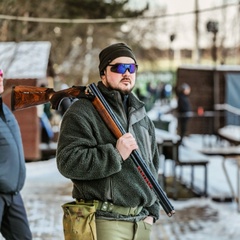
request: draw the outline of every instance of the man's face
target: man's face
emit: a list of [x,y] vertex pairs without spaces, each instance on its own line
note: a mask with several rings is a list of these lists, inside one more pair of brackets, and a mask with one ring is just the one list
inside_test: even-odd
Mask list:
[[[107,66],[104,72],[106,74],[101,77],[101,78],[104,85],[109,88],[120,91],[121,93],[126,94],[130,93],[134,87],[135,83],[136,75],[137,68],[136,71],[134,73],[130,73],[127,69],[124,73],[120,73],[112,72],[111,69],[112,66]],[[128,57],[119,57],[115,59],[110,63],[112,65],[121,63],[124,64],[135,64],[134,60],[132,58]]]
[[0,95],[4,90],[4,88],[3,77],[0,76]]

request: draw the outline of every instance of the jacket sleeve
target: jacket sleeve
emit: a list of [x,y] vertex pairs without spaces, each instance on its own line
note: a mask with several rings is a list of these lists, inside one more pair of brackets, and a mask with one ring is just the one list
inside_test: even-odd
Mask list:
[[57,156],[56,155],[58,169],[62,175],[68,178],[78,180],[91,180],[104,178],[116,173],[122,169],[122,159],[115,147],[116,143],[116,139],[110,132],[90,101],[82,99],[73,104],[64,115],[62,120],[59,139],[58,141]]

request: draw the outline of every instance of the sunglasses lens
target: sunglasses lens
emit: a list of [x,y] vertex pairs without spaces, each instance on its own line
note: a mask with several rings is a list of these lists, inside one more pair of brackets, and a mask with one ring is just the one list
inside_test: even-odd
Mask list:
[[134,64],[130,64],[128,69],[130,73],[134,73],[136,69],[136,65]]
[[122,74],[126,72],[126,65],[124,64],[118,64],[116,69],[118,73],[121,73]]
[[135,72],[137,67],[137,65],[135,64],[117,64],[113,65],[109,65],[112,66],[111,69],[112,72],[114,72],[118,73],[123,74],[128,70],[131,74]]

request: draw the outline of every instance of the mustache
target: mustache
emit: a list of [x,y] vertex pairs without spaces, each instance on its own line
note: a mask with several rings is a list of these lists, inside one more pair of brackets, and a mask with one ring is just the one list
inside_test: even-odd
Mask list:
[[127,77],[124,77],[120,80],[122,81],[126,81],[126,80],[130,82],[131,82],[131,79]]

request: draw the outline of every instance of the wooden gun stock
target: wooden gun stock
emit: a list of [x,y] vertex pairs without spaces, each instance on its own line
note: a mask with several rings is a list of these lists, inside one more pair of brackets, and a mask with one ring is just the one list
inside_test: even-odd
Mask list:
[[84,86],[73,86],[70,88],[58,91],[55,91],[51,88],[28,86],[18,85],[20,86],[13,86],[12,88],[11,101],[11,107],[12,111],[18,110],[50,102],[52,106],[52,108],[57,110],[63,98],[67,97],[71,97],[75,98],[81,96],[79,95],[84,94],[86,87]]

